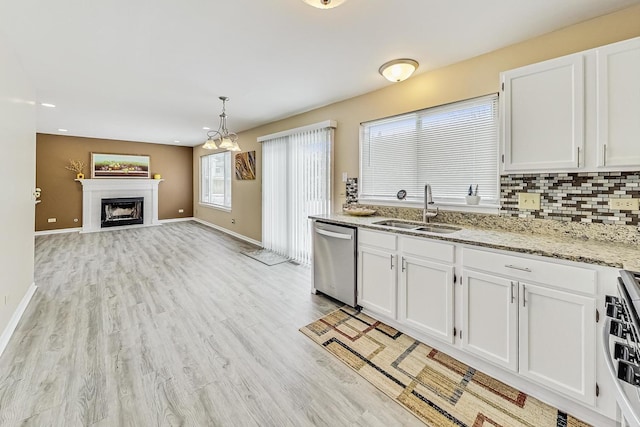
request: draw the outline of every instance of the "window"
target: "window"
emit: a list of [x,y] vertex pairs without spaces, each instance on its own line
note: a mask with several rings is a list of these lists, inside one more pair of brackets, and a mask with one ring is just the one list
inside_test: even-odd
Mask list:
[[422,202],[424,197],[424,184],[431,184],[434,201],[441,203],[464,203],[469,187],[478,188],[478,195],[482,196],[482,204],[497,205],[499,201],[498,156],[498,95],[493,95],[463,101],[362,124],[360,148],[360,174],[361,180],[359,200],[380,202],[397,200],[396,193],[403,188],[407,193],[406,201]]
[[228,151],[212,154],[201,157],[201,191],[200,202],[202,203],[229,210],[231,209],[231,152]]

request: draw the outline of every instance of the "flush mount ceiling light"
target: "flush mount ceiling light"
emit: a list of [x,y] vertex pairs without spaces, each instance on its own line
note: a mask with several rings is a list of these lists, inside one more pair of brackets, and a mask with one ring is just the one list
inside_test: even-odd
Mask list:
[[347,0],[304,0],[304,2],[308,4],[317,8],[324,9],[328,9],[336,7],[340,5],[346,1]]
[[391,82],[399,82],[405,80],[410,77],[419,65],[417,61],[410,59],[404,58],[390,61],[382,65],[379,69],[379,73]]
[[242,151],[237,142],[238,137],[236,133],[228,132],[226,120],[227,116],[225,110],[226,102],[229,98],[225,96],[220,96],[219,98],[223,103],[222,113],[220,115],[220,124],[218,130],[214,131],[211,130],[207,132],[208,139],[201,148],[212,150],[215,149],[224,149],[230,151]]

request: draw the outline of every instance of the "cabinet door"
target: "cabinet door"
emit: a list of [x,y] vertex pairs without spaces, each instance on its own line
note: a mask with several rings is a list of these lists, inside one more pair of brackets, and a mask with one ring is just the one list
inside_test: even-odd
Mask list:
[[358,304],[365,308],[394,319],[396,318],[396,291],[396,266],[397,260],[395,254],[390,252],[361,246],[359,252],[359,281]]
[[584,136],[584,57],[580,54],[575,54],[508,71],[502,74],[503,88],[503,105],[504,171],[539,170],[569,170],[576,169],[583,164]]
[[404,255],[401,260],[402,273],[399,294],[399,301],[400,321],[420,331],[450,343],[454,341],[453,328],[454,315],[453,298],[453,266],[428,261],[418,258]]
[[518,286],[517,282],[494,276],[464,270],[463,277],[462,347],[467,351],[496,364],[507,368],[513,371],[517,371],[518,363],[518,326]]
[[521,283],[520,296],[519,336],[520,374],[552,389],[566,394],[589,404],[594,404],[595,400],[596,342],[595,299],[529,284]]
[[617,166],[630,167],[640,166],[640,143],[638,139],[640,131],[640,38],[636,38],[597,49],[597,115],[598,137],[597,166],[602,167],[613,167]]

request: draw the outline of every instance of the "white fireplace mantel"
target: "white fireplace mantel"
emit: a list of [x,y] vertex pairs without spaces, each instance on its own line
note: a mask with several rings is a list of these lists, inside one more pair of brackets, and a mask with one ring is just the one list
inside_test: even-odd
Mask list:
[[[143,226],[159,225],[158,216],[158,185],[164,180],[133,178],[118,179],[110,178],[102,179],[81,179],[75,180],[82,184],[83,194],[83,219],[82,232],[85,233],[105,230],[101,227],[101,200],[105,198],[136,197],[144,197],[143,220]],[[113,227],[110,229],[117,229],[117,227]]]

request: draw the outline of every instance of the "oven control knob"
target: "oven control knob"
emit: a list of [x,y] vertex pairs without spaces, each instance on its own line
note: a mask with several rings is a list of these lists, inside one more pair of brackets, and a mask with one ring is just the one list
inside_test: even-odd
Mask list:
[[619,321],[613,320],[612,320],[610,324],[610,334],[616,336],[620,338],[626,339],[628,334],[629,334],[630,330],[629,326],[625,323]]
[[635,386],[640,386],[640,368],[638,365],[620,360],[618,362],[618,368],[617,372],[618,378],[622,380]]
[[634,348],[628,345],[616,342],[614,348],[614,357],[617,359],[622,360],[633,363],[638,363],[638,354]]
[[618,297],[610,295],[606,295],[605,298],[605,304],[620,304],[620,301]]
[[614,319],[625,319],[626,321],[626,317],[622,305],[617,303],[607,303],[606,306],[606,315]]

